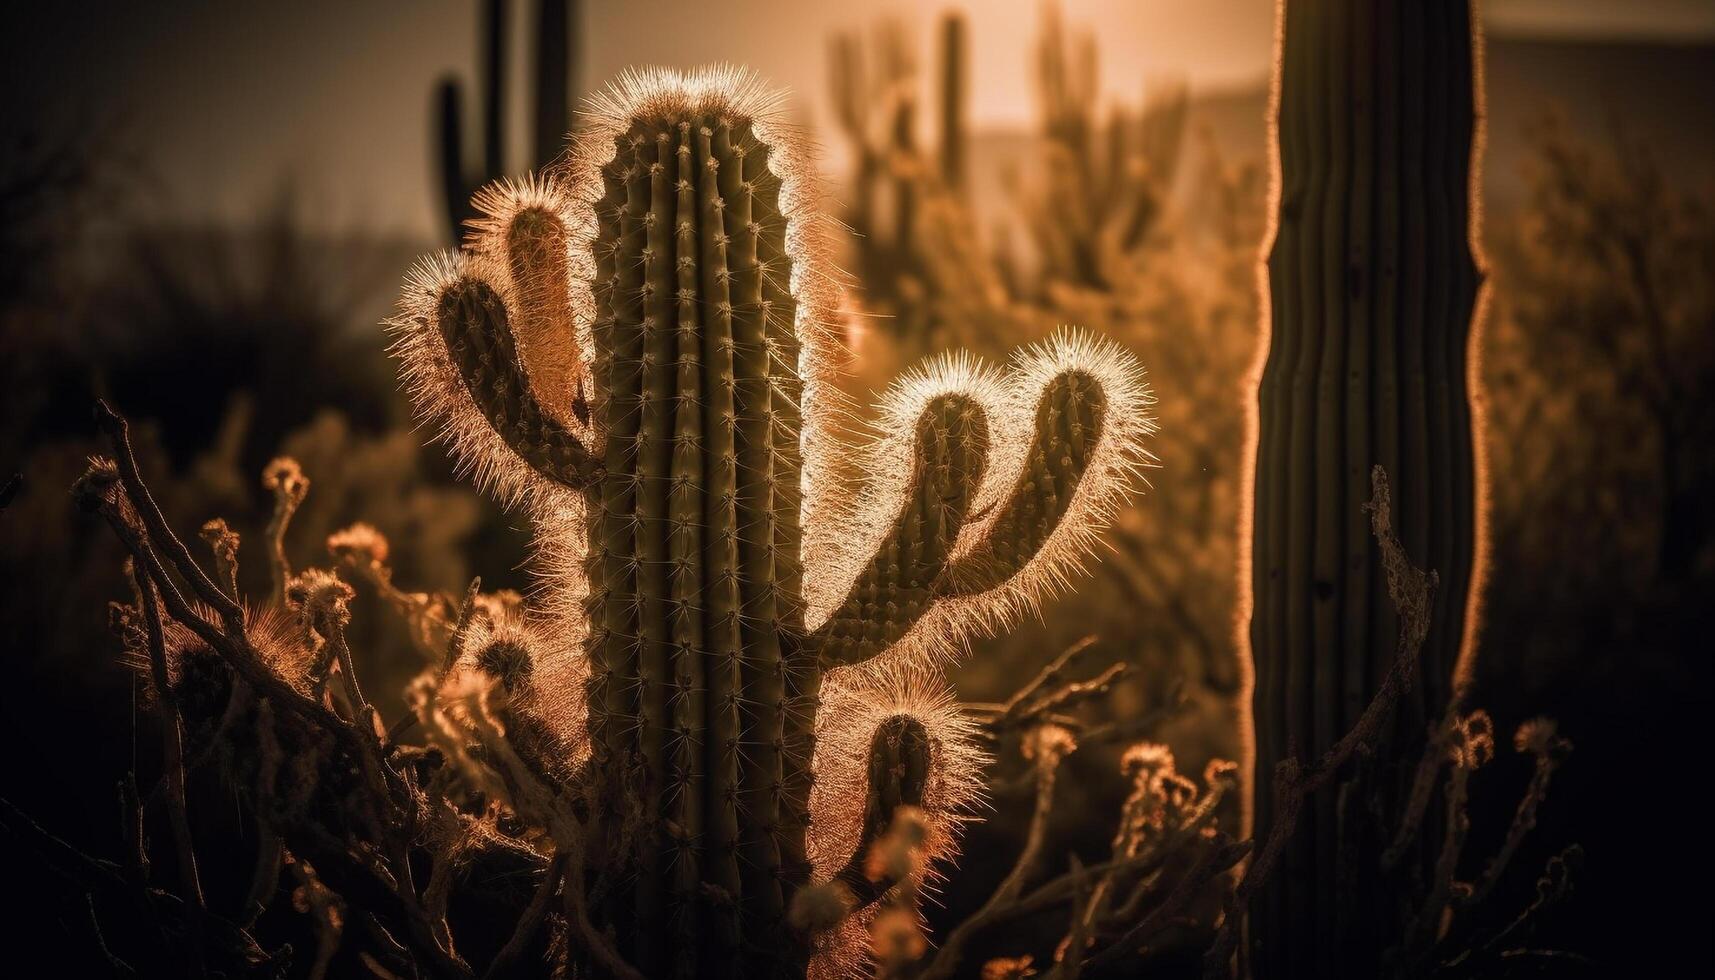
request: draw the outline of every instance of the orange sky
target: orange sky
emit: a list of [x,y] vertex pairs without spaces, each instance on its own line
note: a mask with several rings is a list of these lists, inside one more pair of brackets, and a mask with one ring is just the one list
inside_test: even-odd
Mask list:
[[[426,239],[439,235],[429,113],[433,83],[446,71],[474,74],[476,5],[466,0],[393,0],[362,3],[302,0],[287,4],[77,4],[77,12],[24,8],[5,47],[22,44],[13,99],[47,83],[114,119],[154,176],[165,212],[235,218],[250,214],[289,176],[314,210],[314,224],[332,229],[357,225]],[[696,64],[720,59],[745,62],[798,93],[797,104],[813,126],[825,112],[824,62],[828,35],[839,29],[866,29],[891,13],[914,23],[926,66],[935,18],[949,6],[964,9],[972,20],[972,117],[978,125],[1022,124],[1034,116],[1031,46],[1040,18],[1040,0],[976,0],[959,3],[775,0],[585,0],[582,84],[587,87],[632,63]],[[1066,21],[1098,31],[1104,93],[1134,101],[1152,78],[1182,77],[1201,89],[1258,83],[1265,75],[1271,47],[1272,0],[1063,0]],[[1487,17],[1493,29],[1507,32],[1715,37],[1715,3],[1708,0],[1492,0]],[[523,147],[523,62],[514,83],[514,144]],[[836,144],[824,156],[837,171],[845,152]]]

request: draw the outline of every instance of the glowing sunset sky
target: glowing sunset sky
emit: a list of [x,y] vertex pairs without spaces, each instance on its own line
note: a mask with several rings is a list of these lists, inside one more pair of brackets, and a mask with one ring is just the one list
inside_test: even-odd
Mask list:
[[[430,107],[434,84],[448,70],[475,78],[477,4],[460,0],[366,2],[299,0],[293,3],[239,4],[208,2],[33,5],[10,14],[0,111],[65,119],[64,111],[40,112],[46,106],[81,105],[80,117],[114,123],[158,183],[164,210],[236,219],[254,212],[284,179],[292,178],[325,227],[365,226],[425,239],[438,234]],[[828,37],[837,30],[866,30],[891,13],[913,25],[927,68],[937,15],[948,8],[966,9],[972,25],[971,111],[975,126],[1024,124],[1035,115],[1032,46],[1041,18],[1038,0],[993,0],[915,5],[858,0],[836,2],[585,0],[579,86],[585,90],[630,64],[692,65],[715,60],[742,61],[798,93],[797,109],[813,126],[826,117],[825,65]],[[1103,93],[1134,102],[1150,80],[1179,76],[1198,89],[1256,85],[1266,74],[1272,40],[1272,0],[1065,0],[1065,20],[1098,33]],[[1715,4],[1704,0],[1495,0],[1487,6],[1490,29],[1509,34],[1715,38]],[[514,161],[522,162],[527,58],[516,58],[512,86]],[[530,3],[515,4],[514,29],[521,41]],[[845,153],[834,145],[825,155],[836,169]]]

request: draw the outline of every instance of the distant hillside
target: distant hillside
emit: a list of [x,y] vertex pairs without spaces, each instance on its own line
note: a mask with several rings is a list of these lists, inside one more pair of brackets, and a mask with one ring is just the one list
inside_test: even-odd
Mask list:
[[[1715,44],[1705,42],[1682,44],[1503,37],[1487,39],[1488,138],[1484,176],[1485,203],[1491,213],[1504,213],[1523,199],[1529,147],[1527,131],[1553,111],[1563,115],[1575,131],[1592,141],[1608,141],[1616,128],[1649,145],[1671,180],[1715,187],[1715,126],[1708,123],[1715,103]],[[1254,86],[1194,94],[1188,120],[1192,134],[1207,132],[1225,160],[1262,160],[1266,147],[1267,82],[1260,80]],[[985,226],[1007,220],[1009,202],[1002,188],[1002,175],[1011,167],[1028,176],[1036,165],[1033,133],[1019,130],[991,130],[977,134],[972,142],[973,188]],[[1198,158],[1190,155],[1180,169],[1182,193]],[[1186,153],[1200,153],[1200,139],[1186,140]]]

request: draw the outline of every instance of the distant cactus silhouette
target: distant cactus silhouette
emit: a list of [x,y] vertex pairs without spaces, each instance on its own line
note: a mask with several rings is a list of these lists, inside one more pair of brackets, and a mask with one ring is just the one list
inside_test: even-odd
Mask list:
[[[594,918],[647,976],[800,975],[814,951],[827,972],[855,962],[850,929],[804,934],[787,926],[794,898],[812,880],[846,879],[848,915],[893,883],[866,879],[862,853],[890,819],[880,800],[923,809],[929,858],[950,854],[956,823],[974,795],[974,749],[936,671],[966,638],[1005,623],[1065,581],[1147,462],[1151,396],[1137,364],[1117,347],[1069,333],[1020,354],[1004,374],[966,357],[940,357],[902,378],[882,405],[880,437],[853,456],[832,438],[842,409],[828,378],[839,357],[829,328],[836,298],[825,272],[817,186],[798,136],[778,118],[779,97],[739,70],[628,73],[598,99],[564,173],[486,188],[467,250],[426,262],[413,275],[394,326],[402,370],[420,409],[478,480],[531,514],[538,526],[543,611],[514,637],[504,672],[518,717],[537,719],[536,766],[564,781],[583,771],[591,792]],[[483,643],[472,643],[463,669],[494,672]]]
[[[477,189],[507,174],[505,155],[506,82],[509,72],[507,36],[510,4],[505,0],[485,0],[483,7],[483,41],[479,69],[482,73],[481,103],[482,153],[474,168],[465,159],[465,133],[462,89],[456,77],[447,77],[439,83],[436,108],[444,207],[453,243],[462,238],[466,221],[476,216],[472,200]],[[533,169],[546,168],[562,153],[570,123],[570,94],[577,70],[573,36],[577,19],[577,0],[538,0],[535,29],[534,96],[530,109],[533,125],[531,147]]]
[[962,190],[965,185],[968,134],[966,128],[966,95],[969,86],[968,49],[969,45],[967,25],[964,16],[957,12],[948,12],[943,16],[941,25],[940,102],[940,159],[943,182],[952,190]]
[[[915,327],[901,312],[924,287],[920,277],[926,245],[924,237],[925,205],[933,206],[937,198],[962,197],[967,187],[969,149],[968,116],[968,24],[963,14],[949,11],[940,19],[937,92],[939,144],[931,151],[917,145],[918,67],[906,25],[894,19],[880,22],[867,48],[858,32],[839,33],[831,41],[828,80],[837,124],[852,151],[851,205],[843,218],[854,232],[855,263],[864,280],[865,292],[879,307],[902,314],[894,318],[893,328],[909,334]],[[883,217],[883,204],[889,206],[892,215]]]
[[1093,32],[1068,33],[1055,2],[1042,7],[1042,27],[1036,50],[1038,86],[1044,114],[1045,157],[1041,186],[1019,194],[1025,225],[1046,278],[1098,289],[1114,289],[1125,274],[1113,267],[1114,258],[1135,250],[1159,227],[1179,165],[1189,105],[1188,89],[1181,83],[1168,84],[1145,100],[1135,114],[1121,107],[1111,108],[1105,124],[1098,116],[1098,48]]

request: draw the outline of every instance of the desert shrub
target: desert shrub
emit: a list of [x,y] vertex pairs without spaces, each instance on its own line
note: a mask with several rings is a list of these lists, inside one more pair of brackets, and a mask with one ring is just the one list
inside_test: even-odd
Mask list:
[[1589,145],[1550,117],[1533,132],[1529,201],[1519,215],[1493,223],[1494,305],[1485,351],[1494,563],[1507,580],[1530,582],[1528,591],[1501,586],[1490,591],[1493,640],[1539,663],[1555,658],[1557,648],[1613,644],[1624,647],[1662,629],[1715,572],[1710,544],[1715,521],[1715,407],[1703,394],[1715,380],[1715,296],[1708,272],[1715,264],[1715,200],[1709,188],[1671,186],[1646,147],[1619,134],[1610,149]]

